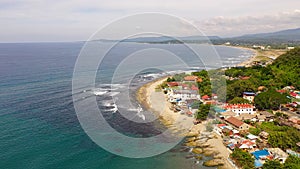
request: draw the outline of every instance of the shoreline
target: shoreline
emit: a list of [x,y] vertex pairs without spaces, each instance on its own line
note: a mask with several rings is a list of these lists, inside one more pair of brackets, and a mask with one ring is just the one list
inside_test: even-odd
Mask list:
[[229,46],[232,47],[245,50],[249,50],[253,52],[253,55],[248,58],[244,61],[235,65],[236,67],[239,66],[245,66],[249,65],[255,61],[255,60],[258,56],[259,52],[256,50],[251,48],[240,46]]
[[255,53],[244,61],[235,65],[235,67],[242,66],[246,67],[250,67],[253,66],[252,63],[256,62],[260,62],[262,61],[267,63],[268,64],[272,63],[277,57],[285,53],[286,51],[287,50],[279,49],[268,49],[264,50],[260,49],[254,49],[250,47],[242,46],[231,46],[221,45],[219,46],[224,46],[229,47],[241,49],[253,51],[251,52]]

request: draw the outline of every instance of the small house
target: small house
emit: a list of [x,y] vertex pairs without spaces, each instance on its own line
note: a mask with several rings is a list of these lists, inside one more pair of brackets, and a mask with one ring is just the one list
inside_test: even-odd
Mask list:
[[243,92],[243,98],[251,102],[252,104],[254,101],[254,100],[256,93],[252,92]]

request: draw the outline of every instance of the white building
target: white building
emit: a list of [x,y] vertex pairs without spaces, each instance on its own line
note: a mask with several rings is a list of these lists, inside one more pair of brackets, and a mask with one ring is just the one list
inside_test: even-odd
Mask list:
[[237,116],[241,115],[242,114],[256,114],[255,107],[251,104],[225,104],[227,105],[223,106],[225,110],[234,112],[236,115]]
[[193,90],[179,90],[171,89],[168,95],[170,102],[175,102],[181,100],[181,101],[185,101],[191,99],[195,99],[200,100],[200,96],[198,92],[199,91]]

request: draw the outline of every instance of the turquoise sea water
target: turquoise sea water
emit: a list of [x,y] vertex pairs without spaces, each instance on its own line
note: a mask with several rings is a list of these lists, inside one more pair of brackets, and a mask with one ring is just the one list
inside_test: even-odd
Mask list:
[[[104,150],[91,141],[91,140],[83,131],[77,119],[73,106],[71,88],[71,82],[74,65],[83,43],[28,43],[26,44],[0,44],[0,151],[0,168],[20,168],[24,169],[41,168],[64,168],[93,169],[97,168],[104,169],[158,169],[205,168],[198,164],[192,159],[185,159],[189,152],[182,152],[182,147],[179,145],[173,149],[163,154],[154,157],[142,159],[131,159],[114,155]],[[234,63],[239,62],[247,58],[252,52],[238,49],[219,46],[217,50],[226,63]],[[124,44],[124,49],[147,47],[147,44]],[[125,124],[122,129],[126,132],[139,131],[139,126],[131,126],[127,129]],[[155,126],[149,126],[145,131],[155,133]],[[173,48],[180,51],[180,46],[162,46],[162,48]],[[107,71],[103,76],[108,76],[112,72]],[[116,56],[120,53],[111,53]]]

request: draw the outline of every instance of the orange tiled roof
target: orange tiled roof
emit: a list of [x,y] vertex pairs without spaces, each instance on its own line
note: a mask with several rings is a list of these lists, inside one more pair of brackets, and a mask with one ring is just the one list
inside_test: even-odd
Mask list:
[[197,76],[188,76],[184,77],[184,80],[187,81],[193,81],[198,80],[199,77]]
[[231,124],[235,126],[235,127],[239,127],[245,123],[241,121],[236,118],[231,116],[232,117],[226,118],[228,119],[224,120]]
[[255,107],[251,104],[228,104],[223,107],[226,109],[240,109],[249,108],[253,108]]

